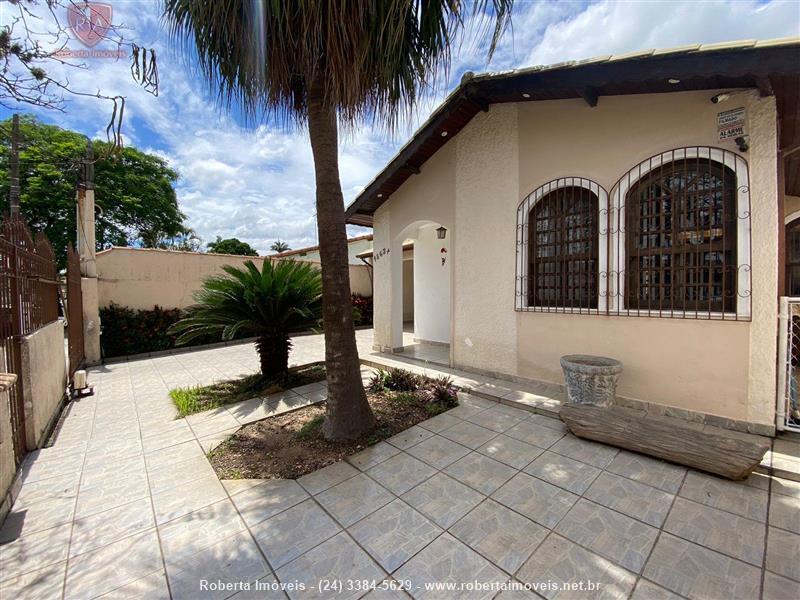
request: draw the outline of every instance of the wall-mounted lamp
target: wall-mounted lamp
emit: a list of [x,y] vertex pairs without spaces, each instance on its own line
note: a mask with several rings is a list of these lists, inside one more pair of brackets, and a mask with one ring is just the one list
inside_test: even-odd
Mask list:
[[442,226],[441,226],[436,229],[438,239],[445,239],[446,237],[447,229]]

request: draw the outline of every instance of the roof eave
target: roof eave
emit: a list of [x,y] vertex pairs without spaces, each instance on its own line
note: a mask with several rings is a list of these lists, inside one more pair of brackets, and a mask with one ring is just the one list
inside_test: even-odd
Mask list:
[[[476,75],[462,82],[444,101],[347,208],[345,215],[348,223],[371,226],[374,212],[390,195],[380,191],[386,182],[411,164],[418,164],[413,158],[421,146],[434,139],[440,141],[437,150],[458,133],[445,126],[448,118],[457,110],[466,105],[476,112],[487,109],[493,98],[506,97],[516,89],[518,98],[501,102],[539,101],[538,97],[525,100],[521,93],[546,90],[561,93],[558,99],[585,98],[586,89],[601,94],[607,86],[632,85],[666,81],[671,78],[693,82],[693,86],[674,85],[655,92],[645,91],[631,93],[664,93],[700,89],[715,89],[714,80],[737,78],[750,84],[741,87],[760,87],[766,77],[777,74],[800,74],[800,37],[760,42],[753,40],[659,51],[653,50],[616,57],[603,57],[581,61],[505,72]],[[367,209],[364,205],[369,200],[377,200],[377,206]],[[441,137],[441,131],[449,131],[446,138]],[[709,84],[702,88],[703,79]]]

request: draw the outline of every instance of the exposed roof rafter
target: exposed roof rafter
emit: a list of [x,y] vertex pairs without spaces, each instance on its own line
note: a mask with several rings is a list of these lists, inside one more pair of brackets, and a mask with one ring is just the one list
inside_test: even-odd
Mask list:
[[599,97],[599,93],[597,89],[593,87],[589,86],[581,90],[581,95],[588,105],[593,108],[597,106]]

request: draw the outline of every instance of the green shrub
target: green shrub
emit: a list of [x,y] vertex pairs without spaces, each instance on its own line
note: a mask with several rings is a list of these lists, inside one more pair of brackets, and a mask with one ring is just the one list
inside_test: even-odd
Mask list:
[[398,368],[391,368],[388,372],[385,385],[386,388],[393,391],[406,392],[412,392],[419,389],[424,380],[421,376],[407,370]]
[[103,355],[109,357],[129,355],[170,349],[175,347],[175,336],[167,333],[168,328],[182,317],[179,309],[164,309],[157,306],[150,310],[135,310],[113,304],[100,310],[101,328],[101,343]]
[[425,408],[429,415],[432,417],[444,412],[449,409],[443,405],[439,403],[425,403]]
[[425,385],[420,396],[430,405],[439,405],[445,410],[458,406],[457,391],[450,376],[443,375],[430,380]]
[[411,404],[416,404],[419,402],[419,398],[416,393],[412,392],[400,392],[395,396],[395,400],[402,403]]
[[373,322],[373,298],[370,296],[363,296],[359,294],[353,294],[351,298],[353,307],[354,322],[356,326],[371,325]]
[[[102,355],[107,358],[176,349],[176,335],[168,331],[170,327],[184,317],[185,313],[179,309],[166,309],[156,306],[151,310],[136,310],[114,304],[100,309]],[[193,339],[193,345],[205,345],[223,341],[220,334],[209,334]],[[250,336],[245,332],[234,336],[234,339],[243,339]]]
[[377,369],[370,379],[368,386],[368,390],[372,392],[378,392],[385,391],[387,389],[387,384],[389,377],[388,371],[381,369]]

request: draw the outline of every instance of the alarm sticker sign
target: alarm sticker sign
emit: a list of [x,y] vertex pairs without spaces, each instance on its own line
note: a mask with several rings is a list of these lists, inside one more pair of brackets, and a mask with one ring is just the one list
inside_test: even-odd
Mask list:
[[717,117],[718,135],[720,140],[733,139],[745,135],[745,107],[740,107],[718,113]]

